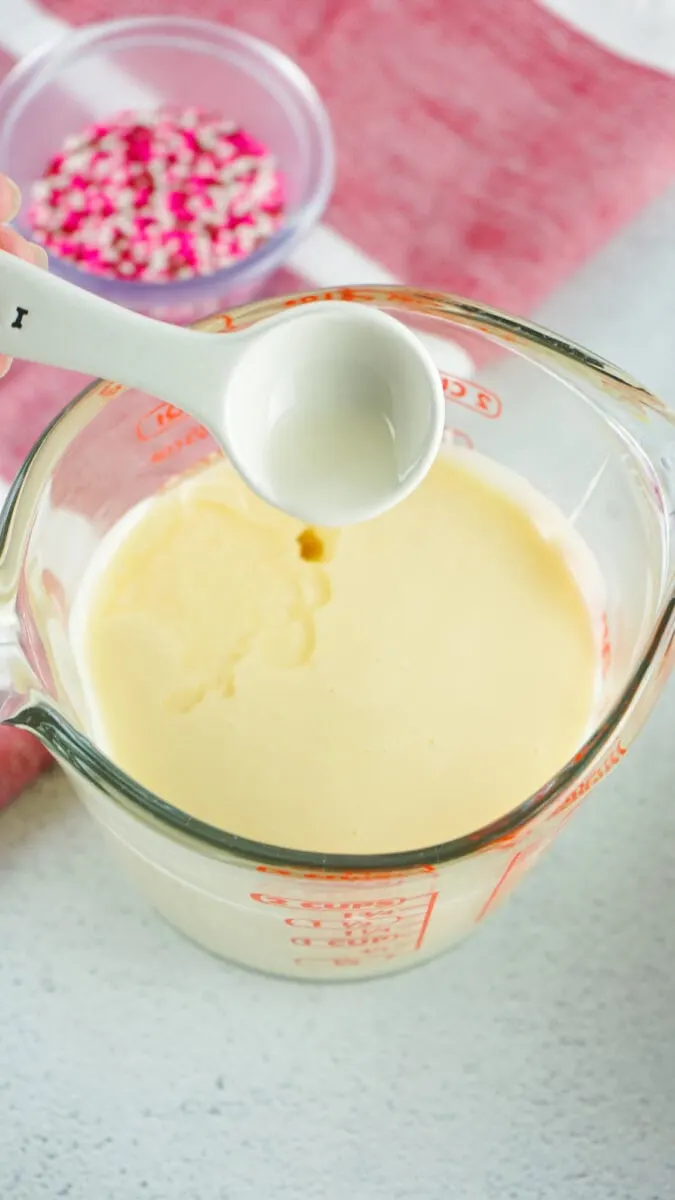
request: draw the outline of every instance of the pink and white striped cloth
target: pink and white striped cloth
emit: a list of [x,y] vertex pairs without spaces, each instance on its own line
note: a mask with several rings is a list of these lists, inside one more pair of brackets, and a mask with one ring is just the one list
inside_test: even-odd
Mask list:
[[[536,0],[358,0],[317,0],[288,4],[281,0],[200,0],[199,16],[232,24],[276,44],[299,62],[323,94],[335,126],[339,176],[327,223],[339,239],[313,238],[297,260],[306,279],[323,283],[327,272],[373,275],[373,268],[418,284],[466,294],[518,312],[528,312],[675,177],[675,143],[668,114],[675,111],[675,78],[618,57],[557,18]],[[9,479],[45,423],[81,385],[81,378],[18,365],[0,386],[0,478]],[[195,12],[189,0],[21,0],[13,0],[0,18],[0,42],[25,49],[49,16],[74,25],[121,16]],[[24,736],[0,729],[0,805],[12,797],[46,763],[46,755]],[[0,77],[9,69],[12,57],[0,51]],[[304,279],[284,280],[296,288]],[[331,259],[322,258],[329,243]]]

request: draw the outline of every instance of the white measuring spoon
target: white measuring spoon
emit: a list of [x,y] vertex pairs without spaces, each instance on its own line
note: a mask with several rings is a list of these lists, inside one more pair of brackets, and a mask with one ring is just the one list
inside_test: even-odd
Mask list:
[[444,403],[439,373],[415,333],[380,311],[350,302],[319,302],[295,308],[241,332],[221,336],[175,327],[123,309],[13,256],[0,251],[0,352],[20,359],[101,376],[147,392],[190,413],[206,427],[253,490],[265,500],[307,522],[331,526],[363,521],[395,505],[420,483],[438,451],[443,431]]

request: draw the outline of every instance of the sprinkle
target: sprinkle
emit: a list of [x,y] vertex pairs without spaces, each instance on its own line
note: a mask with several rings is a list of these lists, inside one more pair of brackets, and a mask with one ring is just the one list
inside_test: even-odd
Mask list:
[[192,107],[179,111],[165,109],[149,114],[123,112],[105,122],[97,122],[66,138],[60,151],[51,157],[40,180],[34,186],[29,213],[34,238],[52,254],[95,274],[156,283],[210,274],[248,256],[280,228],[285,214],[284,181],[269,150],[246,130],[213,114]]

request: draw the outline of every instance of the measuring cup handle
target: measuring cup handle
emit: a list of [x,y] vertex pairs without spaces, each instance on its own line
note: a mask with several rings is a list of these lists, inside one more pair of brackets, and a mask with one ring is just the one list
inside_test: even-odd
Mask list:
[[[207,387],[209,371],[215,364],[215,340],[212,335],[178,328],[124,309],[0,250],[0,352],[26,361],[80,371],[86,374],[109,378],[179,405],[195,391],[200,396],[199,386]],[[222,375],[222,349],[219,366]],[[188,402],[182,406],[192,410]]]

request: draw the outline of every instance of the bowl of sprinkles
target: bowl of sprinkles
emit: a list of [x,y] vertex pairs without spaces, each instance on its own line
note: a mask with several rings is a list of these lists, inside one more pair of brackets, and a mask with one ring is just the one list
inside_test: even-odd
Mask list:
[[273,47],[230,28],[200,20],[160,17],[124,20],[86,27],[47,47],[17,66],[0,86],[0,168],[17,180],[24,198],[15,226],[47,249],[51,270],[116,302],[169,320],[189,321],[224,306],[242,303],[253,297],[320,218],[329,199],[333,180],[333,146],[329,121],[318,94],[300,68]]

